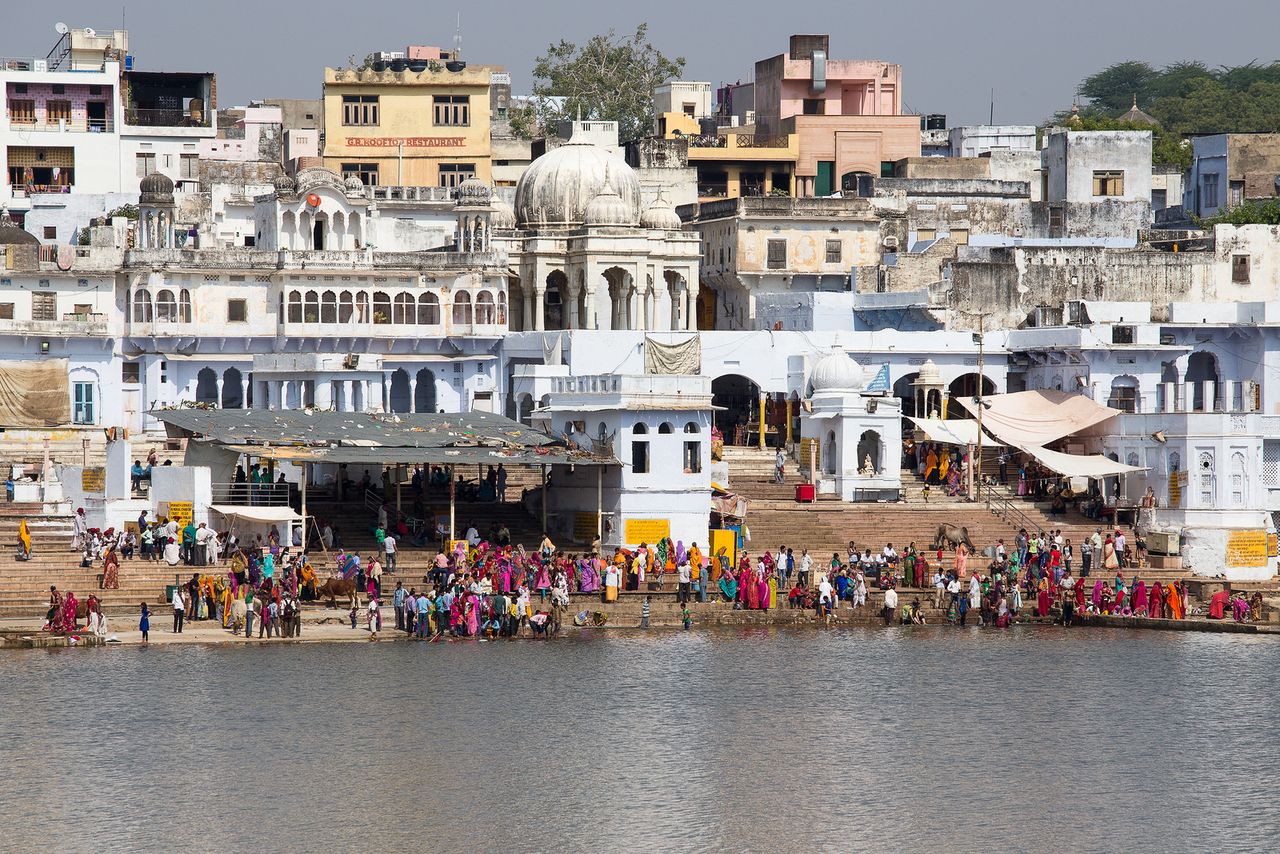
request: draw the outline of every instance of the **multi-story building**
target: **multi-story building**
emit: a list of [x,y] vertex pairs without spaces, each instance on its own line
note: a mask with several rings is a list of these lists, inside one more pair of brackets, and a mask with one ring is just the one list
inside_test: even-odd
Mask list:
[[799,153],[796,168],[797,196],[827,196],[842,190],[856,190],[863,179],[893,174],[893,161],[921,155],[920,118],[903,114],[902,66],[874,60],[831,60],[828,35],[796,35],[791,37],[789,52],[756,62],[754,97],[756,135],[768,138],[797,134]]
[[1211,217],[1225,209],[1240,205],[1247,199],[1270,198],[1280,194],[1280,133],[1234,133],[1197,136],[1192,139],[1193,157],[1184,192],[1184,205],[1187,213],[1204,218]]
[[421,58],[374,64],[366,69],[326,68],[324,72],[324,165],[346,176],[354,175],[367,185],[454,187],[473,177],[487,184],[492,183],[490,134],[492,74],[501,70],[490,66],[469,66],[460,61]]
[[0,204],[41,239],[53,243],[71,243],[90,218],[136,200],[138,179],[152,173],[165,174],[181,192],[195,192],[198,184],[198,163],[201,144],[216,137],[216,84],[214,75],[141,71],[134,68],[134,57],[128,53],[128,33],[120,29],[104,36],[88,28],[74,28],[65,33],[47,59],[6,60],[0,73],[5,102],[0,121],[0,146],[5,164],[4,181],[0,188]]

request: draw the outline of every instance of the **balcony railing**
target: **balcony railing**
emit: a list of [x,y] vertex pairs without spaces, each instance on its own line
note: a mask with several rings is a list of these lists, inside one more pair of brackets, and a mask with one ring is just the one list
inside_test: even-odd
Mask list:
[[125,124],[137,127],[211,127],[210,117],[208,112],[201,115],[192,115],[189,110],[177,109],[154,109],[130,108],[125,111]]
[[273,483],[269,484],[227,483],[214,483],[212,487],[212,503],[239,506],[260,506],[281,507],[289,505],[290,488],[288,484]]
[[14,117],[10,115],[10,121],[11,129],[16,131],[33,132],[45,132],[56,133],[60,132],[83,133],[108,133],[113,131],[113,122],[108,119],[60,119],[39,121],[22,117]]

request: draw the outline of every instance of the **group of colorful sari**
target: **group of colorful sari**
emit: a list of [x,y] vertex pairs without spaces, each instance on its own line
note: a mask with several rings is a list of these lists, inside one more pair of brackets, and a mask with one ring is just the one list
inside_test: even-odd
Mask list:
[[1186,591],[1184,583],[1174,584],[1148,583],[1136,577],[1126,586],[1122,573],[1117,573],[1114,585],[1109,585],[1101,579],[1095,580],[1091,590],[1086,592],[1086,584],[1082,581],[1076,585],[1074,596],[1077,611],[1104,615],[1123,616],[1135,616],[1181,620],[1186,618]]
[[55,589],[51,589],[48,609],[46,615],[44,630],[54,633],[63,634],[71,634],[77,631],[77,611],[79,603],[73,592],[69,591],[64,595]]

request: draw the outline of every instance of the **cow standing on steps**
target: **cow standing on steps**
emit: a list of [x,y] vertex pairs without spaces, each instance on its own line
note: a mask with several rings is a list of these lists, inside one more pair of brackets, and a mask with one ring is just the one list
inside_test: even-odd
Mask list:
[[962,543],[972,552],[977,551],[968,534],[967,527],[948,524],[939,524],[934,538],[933,549],[939,549],[949,546],[953,550]]

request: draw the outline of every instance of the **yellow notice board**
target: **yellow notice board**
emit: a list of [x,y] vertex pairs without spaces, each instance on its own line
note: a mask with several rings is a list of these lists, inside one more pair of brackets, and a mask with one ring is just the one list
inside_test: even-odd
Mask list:
[[631,545],[637,545],[641,543],[654,544],[659,540],[670,536],[670,523],[668,519],[626,519],[624,530],[624,543]]
[[597,514],[593,512],[576,512],[574,516],[573,529],[573,537],[575,541],[588,543],[594,540],[597,534]]
[[102,467],[88,467],[82,469],[81,480],[81,488],[84,493],[105,493],[105,469]]
[[1188,473],[1185,471],[1176,471],[1170,474],[1168,482],[1168,507],[1174,509],[1180,508],[1183,487],[1188,483]]
[[184,526],[193,520],[193,502],[169,502],[167,514],[170,519],[179,523],[180,526]]
[[1231,567],[1254,567],[1265,566],[1267,562],[1267,533],[1263,530],[1242,530],[1229,532],[1226,550],[1226,566]]
[[711,556],[718,556],[722,548],[731,568],[737,566],[737,532],[730,530],[721,530],[717,529],[708,531],[711,545]]

